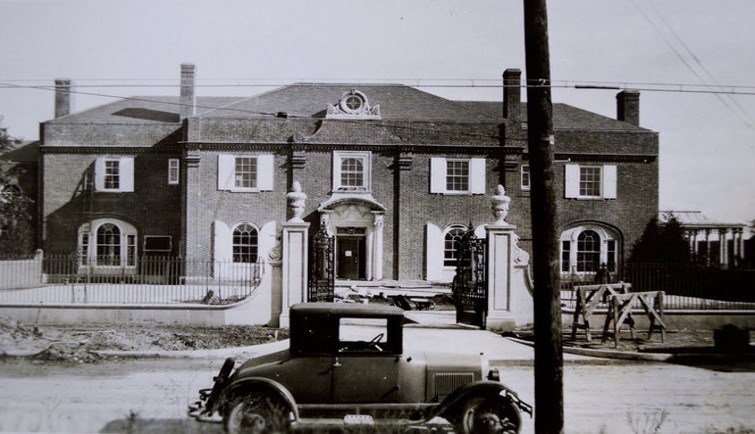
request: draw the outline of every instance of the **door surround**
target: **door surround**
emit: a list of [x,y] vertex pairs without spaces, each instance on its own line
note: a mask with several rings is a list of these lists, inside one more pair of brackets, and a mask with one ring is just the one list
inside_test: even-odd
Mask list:
[[[363,280],[383,280],[383,263],[384,241],[383,228],[386,209],[375,201],[358,198],[339,199],[341,200],[327,202],[319,208],[321,224],[325,226],[329,234],[336,236],[336,258],[338,258],[338,242],[339,234],[343,239],[363,237],[365,258],[359,260],[364,261]],[[335,264],[337,271],[340,265]]]

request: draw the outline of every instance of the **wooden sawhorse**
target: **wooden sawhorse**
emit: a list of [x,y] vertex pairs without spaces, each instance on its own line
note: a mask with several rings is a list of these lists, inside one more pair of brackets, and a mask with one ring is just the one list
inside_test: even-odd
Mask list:
[[[626,319],[631,317],[631,311],[634,305],[639,302],[649,320],[648,340],[652,336],[653,330],[660,329],[661,335],[661,342],[665,342],[665,325],[663,321],[664,313],[663,305],[664,295],[664,291],[649,291],[624,294],[613,294],[610,299],[609,310],[604,325],[602,341],[604,343],[609,335],[613,335],[615,348],[618,347],[620,339],[620,329]],[[634,339],[634,320],[629,322],[631,339]],[[612,330],[609,330],[612,324]]]
[[571,339],[575,341],[578,329],[585,329],[586,333],[586,340],[591,343],[591,337],[590,322],[591,316],[600,303],[606,303],[607,297],[615,295],[624,294],[628,293],[631,288],[631,283],[620,282],[620,283],[607,284],[585,285],[575,287],[576,299],[576,304],[572,324]]

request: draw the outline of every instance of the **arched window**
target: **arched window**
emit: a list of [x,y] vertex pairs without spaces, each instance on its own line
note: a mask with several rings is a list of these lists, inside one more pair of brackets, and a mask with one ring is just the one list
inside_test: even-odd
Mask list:
[[111,223],[107,223],[100,226],[97,231],[96,241],[97,261],[97,265],[104,266],[119,266],[121,262],[120,249],[121,251],[121,232],[119,227]]
[[120,220],[105,218],[107,219],[96,219],[82,225],[79,229],[79,236],[78,251],[80,255],[80,266],[102,267],[104,271],[109,267],[118,267],[132,269],[136,267],[137,257],[137,232],[133,226]]
[[577,272],[591,272],[598,270],[600,263],[600,252],[601,241],[599,236],[594,230],[585,230],[579,234],[577,242]]
[[233,230],[233,263],[254,263],[257,261],[258,253],[258,230],[251,225],[246,223],[242,223]]
[[457,264],[457,257],[458,243],[462,236],[467,232],[467,227],[460,225],[454,225],[447,230],[444,236],[444,266],[450,266],[455,267]]
[[561,234],[561,272],[566,273],[589,274],[597,271],[602,263],[605,263],[611,272],[616,272],[620,253],[620,234],[613,229],[602,225],[590,223],[570,228]]

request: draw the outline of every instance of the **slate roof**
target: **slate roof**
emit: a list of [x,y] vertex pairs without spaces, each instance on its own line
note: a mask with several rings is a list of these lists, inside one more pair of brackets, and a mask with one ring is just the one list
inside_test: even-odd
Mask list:
[[[440,122],[500,124],[503,120],[502,102],[478,101],[452,101],[405,85],[391,84],[343,84],[297,83],[250,97],[197,97],[196,116],[209,119],[226,118],[273,118],[280,113],[284,113],[290,118],[325,118],[327,104],[337,104],[343,94],[353,88],[364,93],[372,106],[380,105],[381,120],[394,122]],[[175,96],[138,96],[120,100],[49,121],[49,123],[111,123],[120,124],[179,123],[179,98]],[[649,131],[639,127],[565,104],[553,104],[554,128],[558,130],[586,129],[599,130]],[[521,103],[521,121],[526,124],[526,103]]]

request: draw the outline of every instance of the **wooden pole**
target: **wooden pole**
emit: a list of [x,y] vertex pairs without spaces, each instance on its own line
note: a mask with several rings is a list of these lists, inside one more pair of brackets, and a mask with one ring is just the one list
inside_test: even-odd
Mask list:
[[547,21],[546,0],[524,0],[524,24],[527,86],[528,146],[531,177],[531,212],[533,239],[534,306],[535,338],[535,433],[563,433],[564,423],[563,400],[563,368],[559,254],[556,201],[554,190],[555,175],[553,167],[554,145]]

